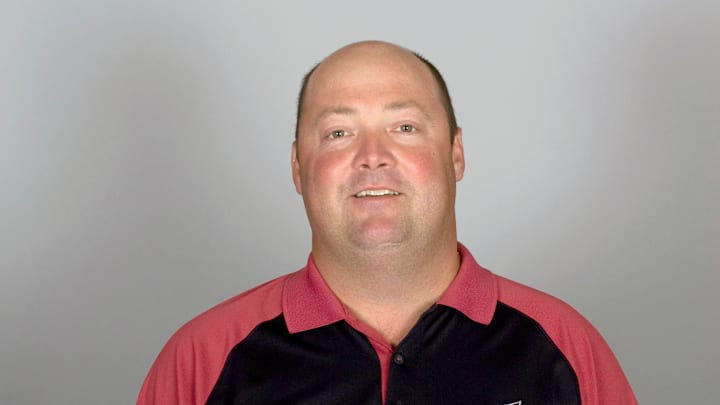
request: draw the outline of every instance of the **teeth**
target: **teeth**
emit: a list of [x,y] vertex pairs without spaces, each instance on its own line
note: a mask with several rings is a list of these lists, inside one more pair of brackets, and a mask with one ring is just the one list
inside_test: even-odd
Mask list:
[[399,195],[399,193],[395,191],[385,189],[383,190],[364,190],[360,192],[355,195],[357,197],[378,196],[395,195]]

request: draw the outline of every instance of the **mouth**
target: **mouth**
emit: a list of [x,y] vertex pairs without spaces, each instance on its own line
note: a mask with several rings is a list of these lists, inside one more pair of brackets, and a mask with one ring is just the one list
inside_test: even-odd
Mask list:
[[355,194],[355,197],[359,198],[372,197],[392,196],[396,196],[400,194],[399,192],[393,190],[385,189],[376,189],[372,190],[363,190]]

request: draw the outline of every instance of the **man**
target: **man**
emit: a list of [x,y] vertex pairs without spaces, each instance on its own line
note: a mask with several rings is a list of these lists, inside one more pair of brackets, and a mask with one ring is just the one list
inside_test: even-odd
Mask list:
[[479,266],[466,248],[457,241],[454,209],[456,182],[462,178],[465,164],[462,139],[442,77],[430,63],[408,50],[382,42],[362,42],[343,47],[324,60],[305,77],[299,100],[296,139],[292,146],[292,175],[297,192],[302,195],[312,231],[312,253],[305,268],[272,281],[222,303],[188,323],[170,339],[153,366],[140,392],[138,404],[308,403],[409,404],[627,404],[637,403],[624,375],[606,342],[586,320],[561,301],[493,274]]

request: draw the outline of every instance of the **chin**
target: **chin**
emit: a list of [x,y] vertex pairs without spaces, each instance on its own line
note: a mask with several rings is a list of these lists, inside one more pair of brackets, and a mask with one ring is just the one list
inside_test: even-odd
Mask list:
[[354,245],[362,249],[377,250],[393,249],[403,245],[407,239],[407,235],[403,232],[399,232],[395,231],[391,232],[376,229],[371,232],[359,232],[349,236]]

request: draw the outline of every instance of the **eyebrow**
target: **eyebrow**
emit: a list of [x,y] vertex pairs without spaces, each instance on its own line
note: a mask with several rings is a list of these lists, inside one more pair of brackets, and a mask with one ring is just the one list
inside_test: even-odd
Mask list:
[[431,117],[427,110],[420,104],[416,102],[411,100],[405,101],[397,101],[388,103],[384,105],[383,110],[389,110],[393,111],[398,110],[415,109],[421,112],[427,119],[431,119]]
[[[427,110],[420,104],[411,100],[405,101],[395,101],[387,103],[383,106],[383,110],[388,111],[394,111],[411,109],[415,109],[421,112],[427,119],[431,119],[431,117]],[[332,115],[353,115],[357,113],[356,109],[349,107],[339,105],[341,106],[333,106],[323,109],[316,117],[314,121],[315,125],[325,118]]]
[[325,109],[320,112],[316,117],[314,121],[315,125],[323,119],[328,116],[333,115],[349,115],[356,114],[357,110],[349,107],[341,106],[333,106]]

